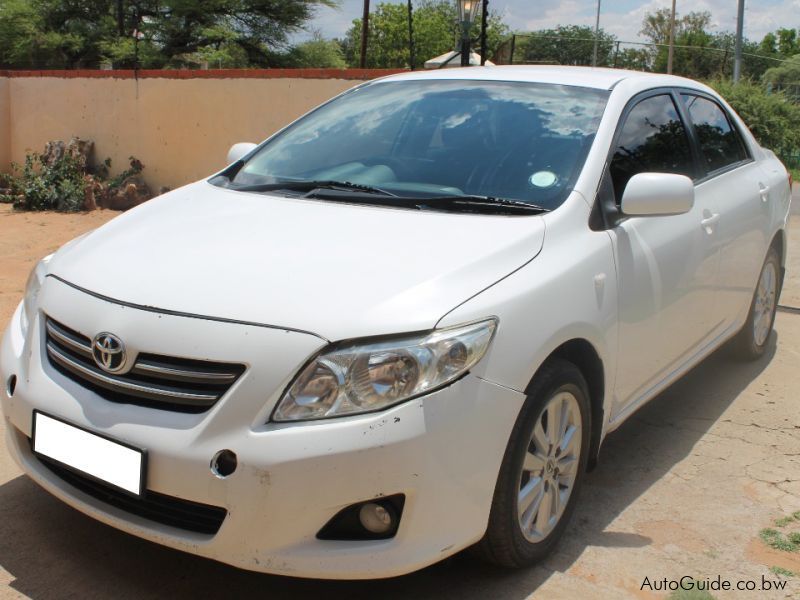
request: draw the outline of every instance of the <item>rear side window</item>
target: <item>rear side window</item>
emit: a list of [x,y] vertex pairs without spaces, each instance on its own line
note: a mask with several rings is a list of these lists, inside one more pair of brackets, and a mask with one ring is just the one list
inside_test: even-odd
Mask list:
[[732,125],[725,112],[717,103],[707,98],[690,94],[682,94],[695,129],[707,170],[712,172],[740,162],[748,158],[743,141],[736,130]]
[[617,203],[621,201],[622,193],[630,178],[639,173],[650,172],[675,173],[693,177],[695,173],[688,137],[684,125],[679,116],[671,96],[666,94],[649,97],[636,104],[626,117],[610,166],[610,171]]

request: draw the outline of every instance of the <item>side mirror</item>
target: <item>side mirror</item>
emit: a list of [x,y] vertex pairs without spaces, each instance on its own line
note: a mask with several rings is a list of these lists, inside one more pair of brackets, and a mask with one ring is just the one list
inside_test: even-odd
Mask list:
[[243,142],[234,144],[229,150],[227,156],[227,164],[231,164],[237,161],[257,147],[258,144]]
[[694,206],[694,185],[691,179],[683,175],[664,173],[639,173],[630,178],[624,190],[620,207],[623,214],[631,216],[662,215],[674,215],[688,213]]

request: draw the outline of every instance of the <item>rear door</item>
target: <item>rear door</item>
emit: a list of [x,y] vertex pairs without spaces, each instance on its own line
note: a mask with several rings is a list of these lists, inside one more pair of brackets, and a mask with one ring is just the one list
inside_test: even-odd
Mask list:
[[[609,232],[614,243],[618,271],[619,291],[619,352],[614,417],[619,416],[633,406],[701,347],[711,333],[718,260],[715,233],[718,210],[715,197],[711,194],[697,198],[691,211],[681,215],[623,217]],[[618,207],[628,180],[635,174],[645,172],[668,172],[698,178],[697,154],[691,143],[675,94],[670,90],[655,90],[635,99],[624,115],[615,142],[608,172]]]
[[720,263],[715,304],[714,325],[721,332],[739,324],[749,308],[756,283],[768,246],[771,187],[771,177],[755,160],[730,116],[720,103],[713,97],[693,90],[680,90],[680,96],[690,123],[690,129],[699,148],[703,172],[695,188],[696,202],[714,204],[719,215],[715,234],[720,253]]

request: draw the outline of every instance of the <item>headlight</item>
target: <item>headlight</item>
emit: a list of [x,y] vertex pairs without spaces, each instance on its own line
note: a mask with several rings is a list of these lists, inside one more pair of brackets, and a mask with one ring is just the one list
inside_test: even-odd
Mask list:
[[417,336],[374,343],[353,344],[324,352],[304,368],[285,392],[271,417],[275,421],[288,421],[327,418],[379,410],[445,386],[465,373],[479,361],[488,349],[496,328],[496,319],[437,331]]
[[39,292],[42,284],[47,273],[47,263],[51,260],[52,254],[40,260],[31,272],[27,281],[23,302],[22,321],[21,325],[23,336],[27,333],[28,328],[35,316]]

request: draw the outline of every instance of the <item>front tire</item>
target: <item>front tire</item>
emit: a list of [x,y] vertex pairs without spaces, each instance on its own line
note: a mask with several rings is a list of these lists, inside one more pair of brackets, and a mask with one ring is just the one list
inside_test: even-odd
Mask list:
[[770,248],[761,271],[745,325],[733,340],[733,348],[736,355],[745,360],[755,360],[764,355],[772,331],[781,287],[781,268],[779,255],[774,248]]
[[486,533],[475,549],[482,559],[504,567],[522,567],[534,564],[549,554],[563,533],[574,509],[587,464],[591,424],[588,387],[580,370],[573,364],[561,359],[550,359],[537,373],[509,440],[497,482]]

